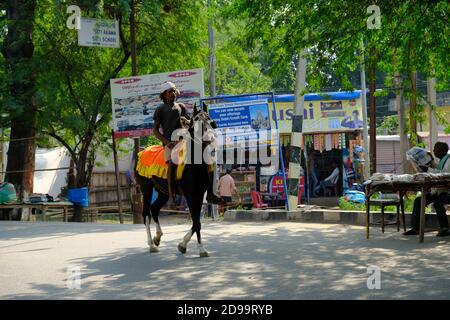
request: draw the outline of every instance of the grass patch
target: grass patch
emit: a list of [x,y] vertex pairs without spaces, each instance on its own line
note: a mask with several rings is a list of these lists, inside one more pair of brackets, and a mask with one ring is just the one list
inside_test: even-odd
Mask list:
[[[340,197],[339,202],[339,208],[344,210],[353,211],[365,211],[366,209],[365,203],[359,203],[348,201],[343,197]],[[418,195],[414,194],[412,195],[407,195],[403,197],[404,204],[405,208],[405,212],[412,212],[415,200]],[[396,206],[385,206],[385,212],[396,212]],[[371,206],[369,211],[380,211],[380,207],[376,206]],[[379,198],[377,194],[373,194],[375,195],[370,198],[375,199]],[[431,212],[430,208],[426,207],[426,212]]]

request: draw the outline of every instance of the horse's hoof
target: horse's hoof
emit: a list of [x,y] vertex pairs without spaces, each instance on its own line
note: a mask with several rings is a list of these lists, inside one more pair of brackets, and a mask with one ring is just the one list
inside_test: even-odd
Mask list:
[[158,238],[155,236],[154,238],[153,236],[153,241],[156,246],[159,246],[160,244],[160,238]]
[[185,254],[187,250],[186,251],[186,247],[183,247],[181,243],[179,243],[178,246],[178,250],[183,254]]
[[159,252],[159,248],[155,246],[151,246],[153,247],[150,247],[150,253],[154,253]]
[[210,256],[208,252],[204,251],[206,252],[201,252],[200,255],[200,257],[209,257]]

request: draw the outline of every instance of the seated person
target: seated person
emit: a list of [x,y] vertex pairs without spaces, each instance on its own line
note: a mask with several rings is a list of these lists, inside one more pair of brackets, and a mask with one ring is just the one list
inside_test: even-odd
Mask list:
[[339,178],[339,171],[338,164],[334,161],[333,160],[332,165],[333,170],[332,172],[329,176],[320,182],[319,186],[316,187],[314,191],[315,195],[317,195],[321,188],[325,194],[326,188],[334,187],[337,183]]
[[[432,189],[431,192],[426,195],[426,205],[433,203],[437,215],[440,228],[439,232],[437,234],[438,237],[445,236],[450,236],[449,224],[447,218],[445,204],[450,204],[450,193],[444,189]],[[448,154],[449,146],[444,142],[437,142],[434,147],[433,151],[435,156],[440,159],[438,165],[434,160],[431,165],[431,168],[427,169],[422,167],[418,168],[415,164],[416,171],[426,171],[434,173],[450,173],[450,154]],[[415,200],[411,220],[411,229],[403,234],[405,235],[419,235],[420,217],[421,197],[417,197]]]

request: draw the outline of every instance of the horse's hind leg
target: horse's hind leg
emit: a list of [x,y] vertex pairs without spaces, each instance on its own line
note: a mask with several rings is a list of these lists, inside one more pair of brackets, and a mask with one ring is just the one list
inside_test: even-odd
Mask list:
[[145,179],[141,184],[141,188],[143,196],[143,203],[144,201],[143,210],[143,215],[144,223],[146,228],[147,236],[147,243],[149,247],[150,252],[158,252],[159,250],[153,241],[151,234],[150,224],[151,220],[150,209],[153,190],[154,185],[151,179]]
[[166,194],[162,193],[158,193],[158,197],[157,198],[153,204],[151,204],[150,208],[151,214],[156,225],[156,235],[153,239],[154,244],[159,247],[161,237],[163,234],[159,221],[159,213],[161,209],[167,202],[169,198]]

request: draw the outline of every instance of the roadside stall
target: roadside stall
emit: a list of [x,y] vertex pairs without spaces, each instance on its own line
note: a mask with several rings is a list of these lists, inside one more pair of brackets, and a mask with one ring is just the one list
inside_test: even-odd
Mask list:
[[[304,153],[302,158],[303,176],[304,183],[299,183],[299,188],[305,184],[304,191],[300,193],[299,200],[303,198],[331,196],[338,197],[343,194],[346,190],[351,189],[354,183],[359,183],[363,181],[364,161],[364,155],[362,131],[362,107],[359,90],[353,92],[330,92],[322,94],[306,94],[303,118],[303,143]],[[291,137],[291,123],[294,107],[294,95],[276,95],[276,114],[272,113],[272,118],[276,116],[279,124],[280,142],[284,159],[284,163],[288,163],[290,141]],[[331,175],[333,171],[332,165],[334,161],[337,165],[340,174],[334,187],[319,190],[315,194],[315,190],[322,181]]]

